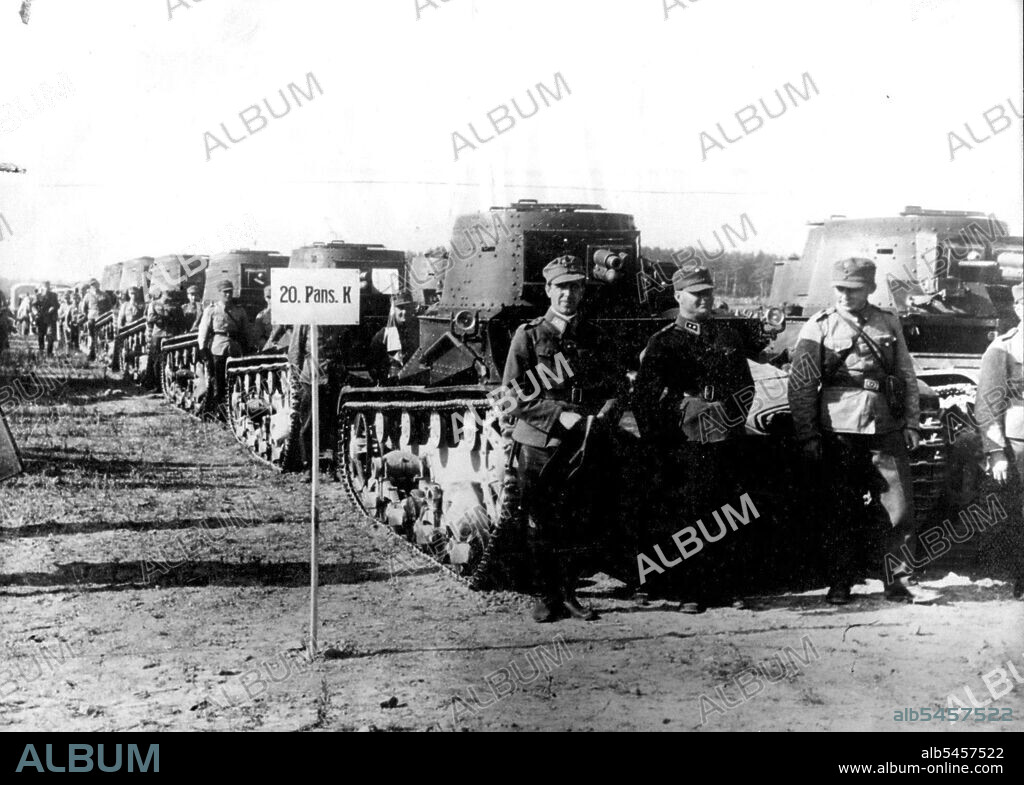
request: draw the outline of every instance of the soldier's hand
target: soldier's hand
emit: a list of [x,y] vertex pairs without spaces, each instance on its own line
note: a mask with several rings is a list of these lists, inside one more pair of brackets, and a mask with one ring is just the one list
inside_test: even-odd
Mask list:
[[1005,452],[999,451],[990,455],[992,478],[1002,486],[1007,482],[1009,465]]
[[907,450],[912,452],[917,449],[920,443],[920,435],[918,431],[907,428],[903,432]]
[[559,416],[559,421],[563,428],[570,430],[582,420],[582,415],[574,412],[564,411]]
[[801,446],[802,457],[809,462],[820,462],[822,455],[821,441],[818,437],[805,441]]

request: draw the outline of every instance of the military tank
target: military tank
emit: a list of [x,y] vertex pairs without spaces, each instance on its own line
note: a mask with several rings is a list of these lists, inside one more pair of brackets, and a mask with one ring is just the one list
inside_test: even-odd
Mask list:
[[[146,275],[150,288],[157,286],[163,291],[171,291],[171,300],[179,304],[184,303],[186,287],[193,285],[203,286],[205,281],[205,271],[209,261],[207,256],[189,254],[177,254],[157,257],[152,260]],[[148,358],[147,321],[145,316],[121,327],[117,334],[111,365],[114,370],[121,369],[125,378],[137,382],[141,381],[147,372]]]
[[[288,265],[288,258],[273,251],[239,249],[211,256],[205,268],[203,308],[216,302],[217,286],[222,280],[233,284],[237,302],[244,308],[251,319],[264,307],[263,290],[269,283],[271,269]],[[190,332],[164,340],[161,353],[161,380],[164,397],[172,404],[193,415],[200,416],[206,413],[206,394],[212,369],[208,360],[201,356],[197,331]],[[179,285],[184,289],[195,281],[199,265],[189,262],[182,262],[190,273]],[[185,257],[192,260],[206,257]]]
[[[292,448],[296,445],[301,424],[298,420],[298,380],[290,367],[284,351],[270,352],[229,360],[227,366],[230,424],[236,439],[258,459],[278,469],[295,468],[297,456]],[[352,328],[345,364],[352,380],[367,385],[371,383],[366,362],[371,338],[387,321],[392,295],[406,284],[404,253],[376,245],[330,242],[312,244],[293,251],[288,267],[295,269],[358,269],[360,276],[360,323]],[[287,347],[287,335],[279,340],[279,348]],[[335,406],[337,401],[329,401],[325,405]]]
[[[922,445],[913,457],[915,503],[921,523],[942,519],[949,510],[964,506],[974,493],[981,450],[970,426],[982,354],[995,335],[1016,324],[1010,287],[1021,279],[1022,238],[1009,235],[1006,223],[980,212],[929,210],[910,205],[896,217],[854,219],[838,216],[811,225],[803,256],[778,262],[769,300],[791,314],[785,331],[778,337],[775,348],[782,354],[794,347],[800,330],[811,314],[832,304],[831,266],[834,261],[852,256],[870,259],[877,265],[877,289],[870,302],[899,314],[907,344],[915,363],[921,393]],[[762,401],[760,416],[765,423],[789,410],[784,395]]]
[[[420,346],[400,372],[399,386],[379,388],[346,387],[339,402],[339,455],[350,494],[361,509],[477,587],[489,585],[496,546],[516,507],[514,483],[506,482],[510,448],[502,415],[492,403],[499,388],[513,333],[519,325],[546,312],[548,305],[542,270],[553,258],[570,253],[587,262],[585,311],[616,339],[616,344],[635,365],[650,336],[676,315],[670,278],[676,267],[652,262],[641,256],[640,234],[631,215],[607,211],[597,204],[544,204],[525,199],[511,205],[457,218],[450,254],[430,267],[442,276],[439,299],[419,316]],[[769,329],[760,320],[729,318],[756,346],[770,343]]]

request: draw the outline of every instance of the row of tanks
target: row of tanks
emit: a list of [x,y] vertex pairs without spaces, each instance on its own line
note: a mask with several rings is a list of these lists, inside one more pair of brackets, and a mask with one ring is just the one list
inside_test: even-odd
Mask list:
[[[336,414],[336,442],[330,443],[354,501],[364,512],[477,585],[487,585],[500,535],[516,504],[509,462],[508,424],[493,404],[514,330],[547,310],[542,269],[554,257],[569,253],[587,261],[587,314],[613,336],[633,371],[648,338],[676,315],[670,282],[675,266],[645,259],[633,216],[590,204],[548,204],[525,200],[457,218],[449,253],[425,261],[440,295],[420,308],[418,349],[403,365],[394,384],[376,387],[368,368],[369,339],[387,322],[392,293],[424,279],[421,259],[409,266],[404,253],[375,245],[320,243],[296,249],[289,258],[272,252],[237,251],[210,257],[204,269],[205,305],[221,280],[230,281],[251,318],[264,303],[261,294],[274,267],[359,269],[362,288],[360,323],[353,331],[345,361],[349,382],[331,406]],[[872,302],[898,312],[919,373],[924,439],[914,461],[915,496],[923,521],[965,498],[977,473],[977,445],[955,426],[958,414],[970,414],[981,354],[993,336],[1015,322],[1009,286],[1020,279],[1022,238],[1008,236],[1006,224],[982,214],[910,208],[896,218],[854,220],[836,217],[812,226],[804,254],[778,264],[768,306],[743,314],[723,314],[760,355],[750,362],[757,393],[747,422],[769,491],[784,499],[786,483],[793,482],[786,381],[788,357],[802,325],[812,313],[832,303],[829,272],[833,260],[856,255],[874,260],[880,286]],[[258,459],[278,469],[296,469],[299,432],[297,371],[288,364],[286,332],[275,345],[227,361],[227,421],[236,438]],[[209,413],[210,363],[192,332],[164,341],[160,362],[164,394],[170,402],[195,415]],[[114,336],[123,346],[134,326]]]

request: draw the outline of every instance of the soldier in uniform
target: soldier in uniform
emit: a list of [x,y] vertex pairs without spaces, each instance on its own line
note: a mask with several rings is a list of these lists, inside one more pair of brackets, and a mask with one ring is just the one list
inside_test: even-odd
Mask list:
[[[990,473],[993,479],[1007,490],[1011,503],[1008,507],[1014,511],[1011,519],[1002,525],[1000,532],[1004,541],[998,549],[1010,562],[1011,573],[1014,579],[1013,597],[1024,600],[1024,504],[1024,376],[1024,330],[1019,320],[1018,325],[995,339],[983,355],[977,392],[975,412]],[[1017,319],[1024,321],[1024,283],[1012,288]]]
[[[634,391],[633,407],[640,433],[658,459],[659,474],[654,483],[660,494],[659,512],[652,519],[669,523],[671,531],[677,529],[680,517],[689,522],[710,520],[710,514],[725,504],[735,504],[743,494],[742,455],[746,419],[753,397],[753,382],[746,356],[756,353],[735,330],[714,319],[713,277],[705,267],[677,269],[672,280],[679,311],[676,321],[653,335],[643,353]],[[719,602],[743,607],[734,587],[742,571],[738,561],[740,550],[731,538],[655,578],[657,590],[671,587],[682,594],[680,612],[701,613],[708,604]]]
[[[351,336],[350,328],[346,326],[319,326],[317,330],[318,372],[318,392],[320,404],[320,416],[321,444],[330,446],[333,458],[332,475],[337,472],[337,437],[336,430],[338,397],[348,375],[345,360]],[[319,456],[312,456],[312,355],[309,325],[300,325],[293,331],[288,351],[288,358],[294,372],[298,374],[300,389],[298,413],[301,424],[299,446],[299,456],[303,470],[308,470],[305,480],[311,479],[312,471],[318,470]]]
[[265,352],[275,348],[279,340],[284,336],[288,329],[288,325],[275,325],[273,322],[271,305],[272,293],[272,287],[266,286],[263,293],[266,305],[258,314],[255,320],[253,345]]
[[86,321],[88,335],[89,361],[96,360],[97,336],[96,320],[110,310],[111,306],[106,294],[100,290],[100,284],[98,280],[92,278],[89,283],[89,289],[83,300],[82,308]]
[[568,617],[586,620],[597,619],[596,612],[582,606],[575,595],[579,564],[573,553],[589,547],[570,520],[579,507],[565,498],[564,477],[558,472],[544,472],[564,442],[587,426],[585,419],[593,416],[614,423],[620,410],[618,397],[625,393],[626,375],[609,337],[578,310],[585,294],[585,264],[575,256],[562,256],[549,263],[543,270],[550,307],[545,315],[519,327],[513,336],[503,376],[503,389],[514,390],[514,406],[507,412],[517,418],[512,437],[517,458],[519,487],[537,599],[531,616],[541,624]]
[[132,286],[129,291],[129,299],[121,304],[117,317],[117,327],[119,331],[124,328],[145,316],[147,308],[142,292],[142,288],[138,286]]
[[415,314],[416,304],[410,291],[404,289],[393,297],[387,326],[378,331],[371,340],[369,351],[368,364],[371,377],[377,385],[394,384],[401,369],[419,347],[419,321]]
[[148,389],[159,391],[161,387],[161,374],[159,370],[159,361],[162,343],[165,338],[177,335],[184,331],[184,318],[181,306],[173,300],[172,290],[163,290],[154,285],[151,289],[151,301],[146,311],[147,366],[144,384]]
[[81,308],[81,297],[76,289],[69,295],[70,301],[70,305],[66,315],[66,333],[68,337],[68,349],[78,351],[81,324],[84,318]]
[[835,306],[812,315],[801,331],[792,359],[788,393],[795,435],[809,464],[821,466],[823,498],[839,509],[822,508],[821,520],[828,530],[830,569],[828,602],[836,605],[850,603],[860,529],[866,529],[864,498],[868,492],[883,508],[891,530],[883,557],[885,598],[896,601],[914,600],[901,577],[909,573],[903,550],[911,548],[915,534],[913,491],[909,455],[919,444],[919,408],[917,380],[898,317],[867,302],[875,287],[875,264],[868,259],[852,258],[834,263]]
[[199,349],[211,357],[213,366],[210,389],[207,393],[206,411],[216,412],[217,416],[224,417],[222,406],[226,397],[226,363],[229,358],[244,356],[250,329],[249,319],[244,309],[234,301],[234,288],[231,282],[223,280],[216,286],[221,299],[206,308],[201,318],[198,330]]
[[60,306],[57,295],[51,289],[50,281],[45,281],[42,286],[36,301],[35,310],[37,325],[37,332],[38,346],[40,354],[45,351],[48,356],[53,356],[53,348],[56,337],[56,330]]
[[182,306],[183,317],[185,328],[185,332],[191,332],[197,330],[203,311],[202,305],[199,299],[200,295],[200,288],[196,285],[190,285],[186,291],[186,301]]

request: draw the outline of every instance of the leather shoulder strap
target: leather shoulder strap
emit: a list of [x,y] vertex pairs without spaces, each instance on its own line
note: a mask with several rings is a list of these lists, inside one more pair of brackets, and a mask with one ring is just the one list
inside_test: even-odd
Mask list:
[[887,375],[891,375],[892,371],[885,360],[880,348],[874,340],[870,338],[861,326],[848,319],[841,313],[837,309],[836,315],[857,332],[859,336],[863,338]]

